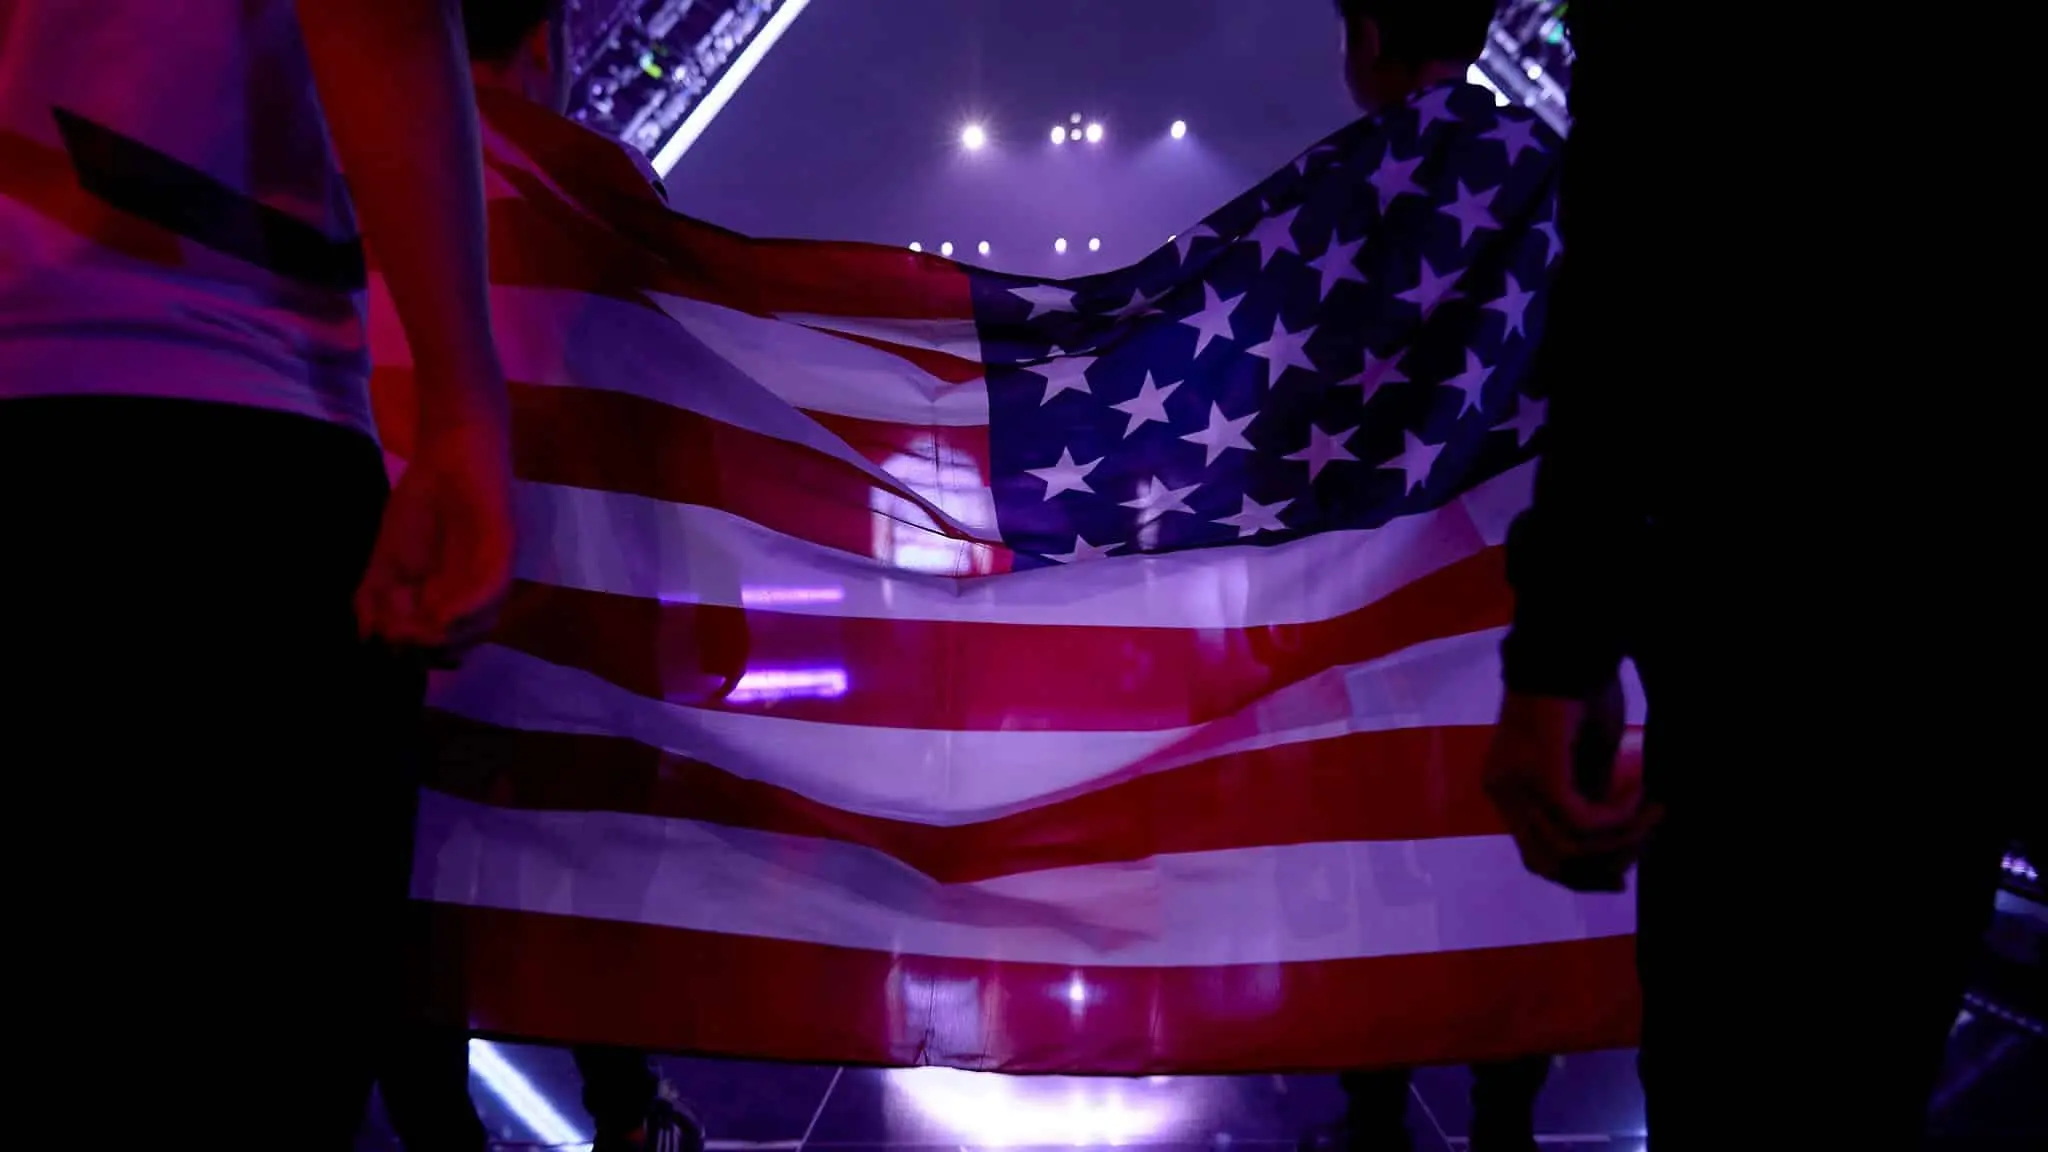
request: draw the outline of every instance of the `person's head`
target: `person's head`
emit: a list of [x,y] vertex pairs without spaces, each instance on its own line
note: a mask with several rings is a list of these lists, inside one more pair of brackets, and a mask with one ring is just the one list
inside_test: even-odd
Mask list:
[[474,80],[478,85],[513,91],[560,111],[566,107],[568,79],[563,59],[562,20],[563,0],[463,0],[463,15]]
[[1498,0],[1335,0],[1342,23],[1346,83],[1355,101],[1369,112],[1403,101],[1416,90],[1463,75],[1482,53]]

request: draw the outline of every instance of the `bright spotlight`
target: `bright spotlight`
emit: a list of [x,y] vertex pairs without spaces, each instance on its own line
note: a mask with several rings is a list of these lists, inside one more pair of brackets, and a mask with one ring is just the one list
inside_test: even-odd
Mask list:
[[1076,141],[1080,140],[1082,136],[1082,130],[1079,128],[1072,128],[1068,134],[1068,139]]
[[949,257],[953,256],[954,246],[949,242],[942,242],[940,249],[941,256]]
[[991,250],[991,246],[989,242],[985,240],[980,242],[977,247],[978,254],[984,257],[988,256]]
[[1099,237],[1095,237],[1090,239],[1088,243],[1089,251],[1094,252],[1099,251],[1102,243]]
[[1177,139],[1184,138],[1187,133],[1187,123],[1183,120],[1175,120],[1170,128],[1170,134],[1172,138]]
[[1102,140],[1104,133],[1103,125],[1099,123],[1089,123],[1086,129],[1086,140],[1091,143],[1098,143]]
[[1055,144],[1060,144],[1065,142],[1067,138],[1066,130],[1062,126],[1054,125],[1051,129],[1050,136],[1051,142]]
[[908,247],[912,252],[921,253],[923,250],[920,242],[912,241]]
[[1063,236],[1054,240],[1053,247],[1056,253],[1064,253],[1067,249],[1067,241]]
[[1077,125],[1081,123],[1083,119],[1082,113],[1076,112],[1070,115],[1070,122]]
[[985,129],[980,124],[969,124],[963,128],[961,135],[961,144],[969,150],[979,150],[987,144],[987,135]]

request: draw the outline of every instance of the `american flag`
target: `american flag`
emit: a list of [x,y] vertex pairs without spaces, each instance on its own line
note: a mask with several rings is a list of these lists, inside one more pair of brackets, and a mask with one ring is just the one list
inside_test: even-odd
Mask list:
[[[527,104],[487,98],[495,318],[513,391],[523,537],[515,595],[495,641],[435,687],[414,893],[427,936],[457,977],[445,990],[478,1029],[519,1036],[788,1059],[1099,1073],[1365,1066],[1628,1043],[1635,1027],[1631,909],[1626,897],[1571,894],[1528,877],[1476,783],[1499,691],[1496,648],[1510,611],[1499,546],[1529,492],[1544,403],[1523,391],[1555,263],[1556,137],[1528,113],[1457,83],[1345,129],[1128,269],[1064,282],[1010,276],[892,247],[750,240],[669,212],[618,147]],[[391,453],[403,457],[409,361],[386,299],[372,308],[379,408]]]

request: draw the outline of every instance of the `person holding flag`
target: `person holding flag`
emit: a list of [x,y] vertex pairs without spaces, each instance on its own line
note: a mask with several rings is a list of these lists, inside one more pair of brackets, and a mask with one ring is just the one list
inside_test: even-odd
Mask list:
[[[510,580],[513,532],[505,393],[485,302],[485,228],[476,118],[454,0],[276,0],[170,5],[129,0],[11,0],[0,4],[0,485],[7,493],[8,560],[0,569],[8,754],[19,810],[63,835],[11,840],[12,918],[41,1007],[23,1042],[38,1055],[24,1090],[62,1131],[16,1133],[22,1144],[69,1144],[108,1107],[106,1084],[81,1075],[116,1038],[205,1038],[216,1059],[160,1061],[120,1088],[128,1117],[174,1118],[230,1082],[236,1105],[204,1139],[217,1147],[340,1150],[352,1145],[394,985],[395,928],[407,889],[415,787],[406,750],[428,663],[453,664],[489,627]],[[411,467],[389,496],[368,394],[366,241],[372,245],[419,367]]]

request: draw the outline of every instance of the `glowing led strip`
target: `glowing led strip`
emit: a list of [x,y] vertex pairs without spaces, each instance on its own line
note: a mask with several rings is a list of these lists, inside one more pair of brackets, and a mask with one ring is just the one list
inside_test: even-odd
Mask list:
[[590,1152],[589,1139],[556,1110],[546,1097],[488,1041],[473,1038],[469,1042],[470,1069],[484,1084],[544,1145],[570,1152]]
[[689,113],[673,135],[659,149],[652,161],[656,173],[665,178],[684,154],[708,126],[790,25],[807,5],[810,0],[784,0],[705,96]]

